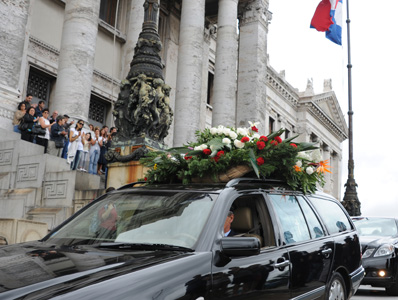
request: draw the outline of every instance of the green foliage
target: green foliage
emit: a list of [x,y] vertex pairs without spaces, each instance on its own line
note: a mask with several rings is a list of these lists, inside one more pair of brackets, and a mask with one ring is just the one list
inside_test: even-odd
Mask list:
[[318,167],[320,163],[311,159],[309,150],[318,149],[311,143],[291,143],[298,136],[283,140],[279,137],[283,134],[284,128],[265,137],[258,134],[255,125],[250,125],[253,127],[236,129],[221,126],[196,132],[197,142],[193,142],[183,147],[172,148],[162,152],[152,152],[139,161],[149,169],[145,176],[148,183],[164,183],[181,182],[185,184],[190,183],[194,178],[211,176],[216,182],[218,174],[224,173],[232,167],[242,165],[250,166],[256,175],[263,178],[279,179],[288,183],[292,189],[301,190],[306,193],[315,191],[317,184],[324,185],[323,174]]

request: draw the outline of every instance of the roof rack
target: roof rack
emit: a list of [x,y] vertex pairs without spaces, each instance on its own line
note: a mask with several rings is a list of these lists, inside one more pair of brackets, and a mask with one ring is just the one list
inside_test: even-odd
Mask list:
[[266,179],[248,178],[235,178],[231,180],[226,184],[226,187],[232,187],[237,185],[241,183],[285,183],[284,181],[271,179]]
[[147,182],[145,181],[138,181],[136,182],[130,183],[122,186],[117,189],[117,190],[121,190],[131,188],[138,184],[144,184]]

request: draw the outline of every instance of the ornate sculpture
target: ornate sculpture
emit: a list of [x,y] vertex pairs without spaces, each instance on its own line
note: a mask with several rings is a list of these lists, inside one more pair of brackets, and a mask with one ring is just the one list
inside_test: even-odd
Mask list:
[[163,67],[159,53],[162,47],[159,36],[157,32],[157,16],[159,9],[159,5],[157,0],[146,0],[144,4],[145,16],[142,33],[141,31],[135,50],[134,58],[130,64],[131,68],[127,77],[121,84],[121,89],[114,107],[113,114],[115,118],[115,124],[119,131],[117,135],[114,139],[115,142],[125,141],[137,138],[148,138],[161,144],[163,144],[164,139],[167,135],[172,122],[173,114],[169,103],[170,87],[164,83],[163,74]]

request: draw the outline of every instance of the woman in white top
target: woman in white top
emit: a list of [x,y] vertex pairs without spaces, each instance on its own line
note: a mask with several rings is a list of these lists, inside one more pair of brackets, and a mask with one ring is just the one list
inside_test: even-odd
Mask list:
[[50,121],[48,120],[49,112],[49,111],[46,107],[44,110],[43,108],[42,114],[43,116],[39,118],[39,123],[43,129],[45,129],[46,132],[44,136],[37,136],[36,138],[36,142],[39,146],[40,145],[44,146],[44,153],[49,153],[47,152],[48,146],[48,142],[50,138],[50,130],[52,125],[56,123],[54,123],[50,124]]
[[69,137],[68,156],[68,161],[71,161],[71,168],[72,170],[76,170],[78,165],[79,165],[80,158],[83,150],[83,145],[81,137],[84,133],[82,130],[84,125],[84,121],[82,120],[78,120],[78,121],[75,128],[71,128],[70,130]]
[[94,134],[91,139],[90,156],[89,169],[89,173],[92,174],[98,174],[97,171],[97,166],[100,154],[100,147],[101,147],[103,143],[102,138],[100,135],[100,131],[99,127],[95,127]]

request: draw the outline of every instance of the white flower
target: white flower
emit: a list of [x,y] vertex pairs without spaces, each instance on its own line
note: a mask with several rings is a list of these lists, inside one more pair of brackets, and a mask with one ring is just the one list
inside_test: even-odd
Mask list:
[[305,152],[300,152],[297,154],[297,158],[306,159],[306,160],[310,160],[310,159],[309,155]]
[[237,139],[235,139],[234,142],[235,147],[239,148],[239,149],[243,148],[245,144],[239,140]]
[[237,133],[238,135],[242,135],[244,136],[248,135],[248,130],[245,128],[239,128],[237,129]]
[[236,133],[233,131],[232,130],[229,134],[230,137],[235,140],[237,137],[238,136],[237,133]]
[[222,143],[227,145],[231,144],[231,140],[228,138],[223,138],[222,141]]
[[224,128],[223,130],[223,134],[228,136],[230,134],[231,130],[230,128]]
[[254,123],[250,121],[247,122],[250,124],[250,128],[254,127],[252,126],[258,127],[256,126],[260,124],[260,122],[254,122]]
[[223,135],[224,133],[224,127],[218,127],[217,130],[217,134],[219,135]]
[[300,169],[302,166],[302,161],[300,160],[299,159],[296,163],[296,164]]
[[255,133],[252,135],[252,139],[259,139],[260,137],[261,136],[257,133]]
[[213,126],[210,130],[210,132],[212,135],[216,135],[218,133],[218,129],[214,127]]
[[314,168],[310,166],[309,165],[306,169],[306,173],[309,175],[313,174],[314,172]]
[[208,148],[209,147],[205,144],[204,144],[194,147],[194,150],[197,151],[198,150],[203,151],[203,150]]
[[322,160],[322,156],[320,150],[318,149],[314,150],[313,150],[311,154],[311,160],[315,162],[320,162]]

